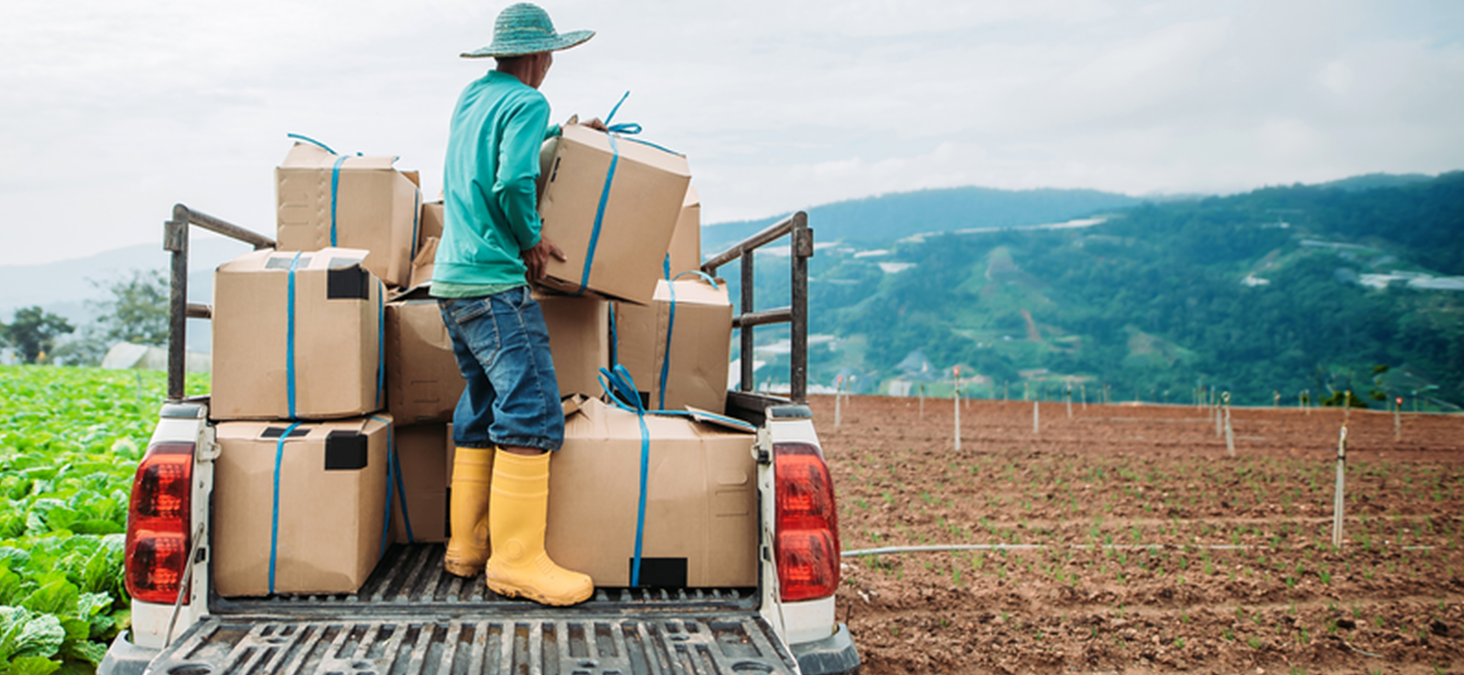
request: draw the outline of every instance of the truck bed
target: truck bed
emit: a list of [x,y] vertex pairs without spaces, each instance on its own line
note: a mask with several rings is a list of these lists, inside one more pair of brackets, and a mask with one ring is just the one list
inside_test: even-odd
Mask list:
[[643,673],[792,673],[794,660],[756,610],[756,589],[597,589],[591,600],[570,608],[546,608],[532,602],[507,599],[487,591],[481,579],[464,580],[442,572],[443,544],[393,545],[369,581],[356,594],[238,599],[212,598],[212,616],[193,626],[154,661],[149,672],[179,675],[269,673],[322,673],[395,675],[401,673],[556,673],[596,675]]

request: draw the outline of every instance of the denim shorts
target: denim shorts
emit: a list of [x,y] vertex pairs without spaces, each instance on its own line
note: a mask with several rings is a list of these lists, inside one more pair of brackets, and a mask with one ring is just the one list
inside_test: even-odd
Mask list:
[[553,451],[562,447],[564,432],[564,419],[545,321],[539,304],[531,296],[526,286],[482,298],[438,298],[439,307],[452,341],[454,356],[467,383],[454,412],[454,443],[459,447],[488,448],[495,446],[519,446]]

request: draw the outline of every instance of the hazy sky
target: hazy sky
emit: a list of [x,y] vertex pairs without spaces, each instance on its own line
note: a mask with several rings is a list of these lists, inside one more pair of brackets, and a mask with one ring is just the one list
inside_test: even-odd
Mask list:
[[[1322,181],[1365,172],[1436,172],[1464,168],[1464,2],[1286,2],[1109,2],[1098,0],[930,1],[781,1],[544,0],[559,29],[595,28],[596,39],[559,55],[544,88],[556,117],[605,115],[624,91],[633,92],[616,120],[640,122],[647,139],[688,154],[708,222],[769,216],[806,206],[886,192],[967,184],[1004,188],[1085,187],[1129,193],[1238,191],[1267,184]],[[272,235],[274,167],[290,148],[286,132],[309,134],[341,151],[400,155],[399,167],[421,169],[427,193],[438,193],[448,114],[461,87],[493,64],[456,56],[490,42],[493,18],[506,3],[462,0],[3,0],[0,11],[0,265],[52,261],[136,243],[161,242],[161,224],[177,201]]]

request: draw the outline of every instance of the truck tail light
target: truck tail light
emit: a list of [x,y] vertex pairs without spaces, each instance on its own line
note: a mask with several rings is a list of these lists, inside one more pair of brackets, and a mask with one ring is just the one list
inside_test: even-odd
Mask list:
[[774,464],[776,495],[776,533],[775,546],[781,598],[789,602],[822,598],[834,595],[840,580],[840,547],[832,481],[820,449],[816,446],[804,443],[781,443],[774,446]]
[[172,604],[177,600],[185,572],[191,545],[191,483],[195,446],[191,443],[157,443],[149,447],[136,472],[130,500],[125,552],[125,586],[133,599],[151,603]]

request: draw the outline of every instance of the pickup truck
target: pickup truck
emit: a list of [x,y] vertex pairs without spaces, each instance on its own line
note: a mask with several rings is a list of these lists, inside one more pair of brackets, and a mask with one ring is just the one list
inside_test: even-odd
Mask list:
[[[834,595],[840,579],[840,550],[833,488],[806,401],[807,263],[814,246],[805,213],[797,213],[707,260],[701,270],[714,275],[718,268],[740,258],[741,306],[733,328],[741,330],[741,379],[724,412],[758,427],[749,451],[755,457],[759,518],[757,548],[743,553],[757,560],[759,585],[747,588],[597,588],[590,600],[564,609],[496,596],[479,580],[464,580],[442,570],[443,544],[392,544],[362,588],[351,594],[228,598],[218,595],[211,581],[213,540],[226,534],[214,531],[210,507],[219,452],[207,397],[187,397],[184,385],[185,318],[211,318],[211,306],[186,302],[189,228],[195,225],[263,249],[275,247],[274,240],[180,205],[165,224],[165,249],[173,253],[168,400],[135,477],[128,518],[125,577],[132,608],[131,628],[116,637],[98,671],[102,675],[186,675],[266,673],[372,674],[429,673],[659,674],[664,673],[857,673],[861,662],[847,627],[836,620]],[[751,392],[754,326],[789,322],[792,342],[789,398]],[[791,306],[753,311],[754,250],[785,236],[791,237]]]

